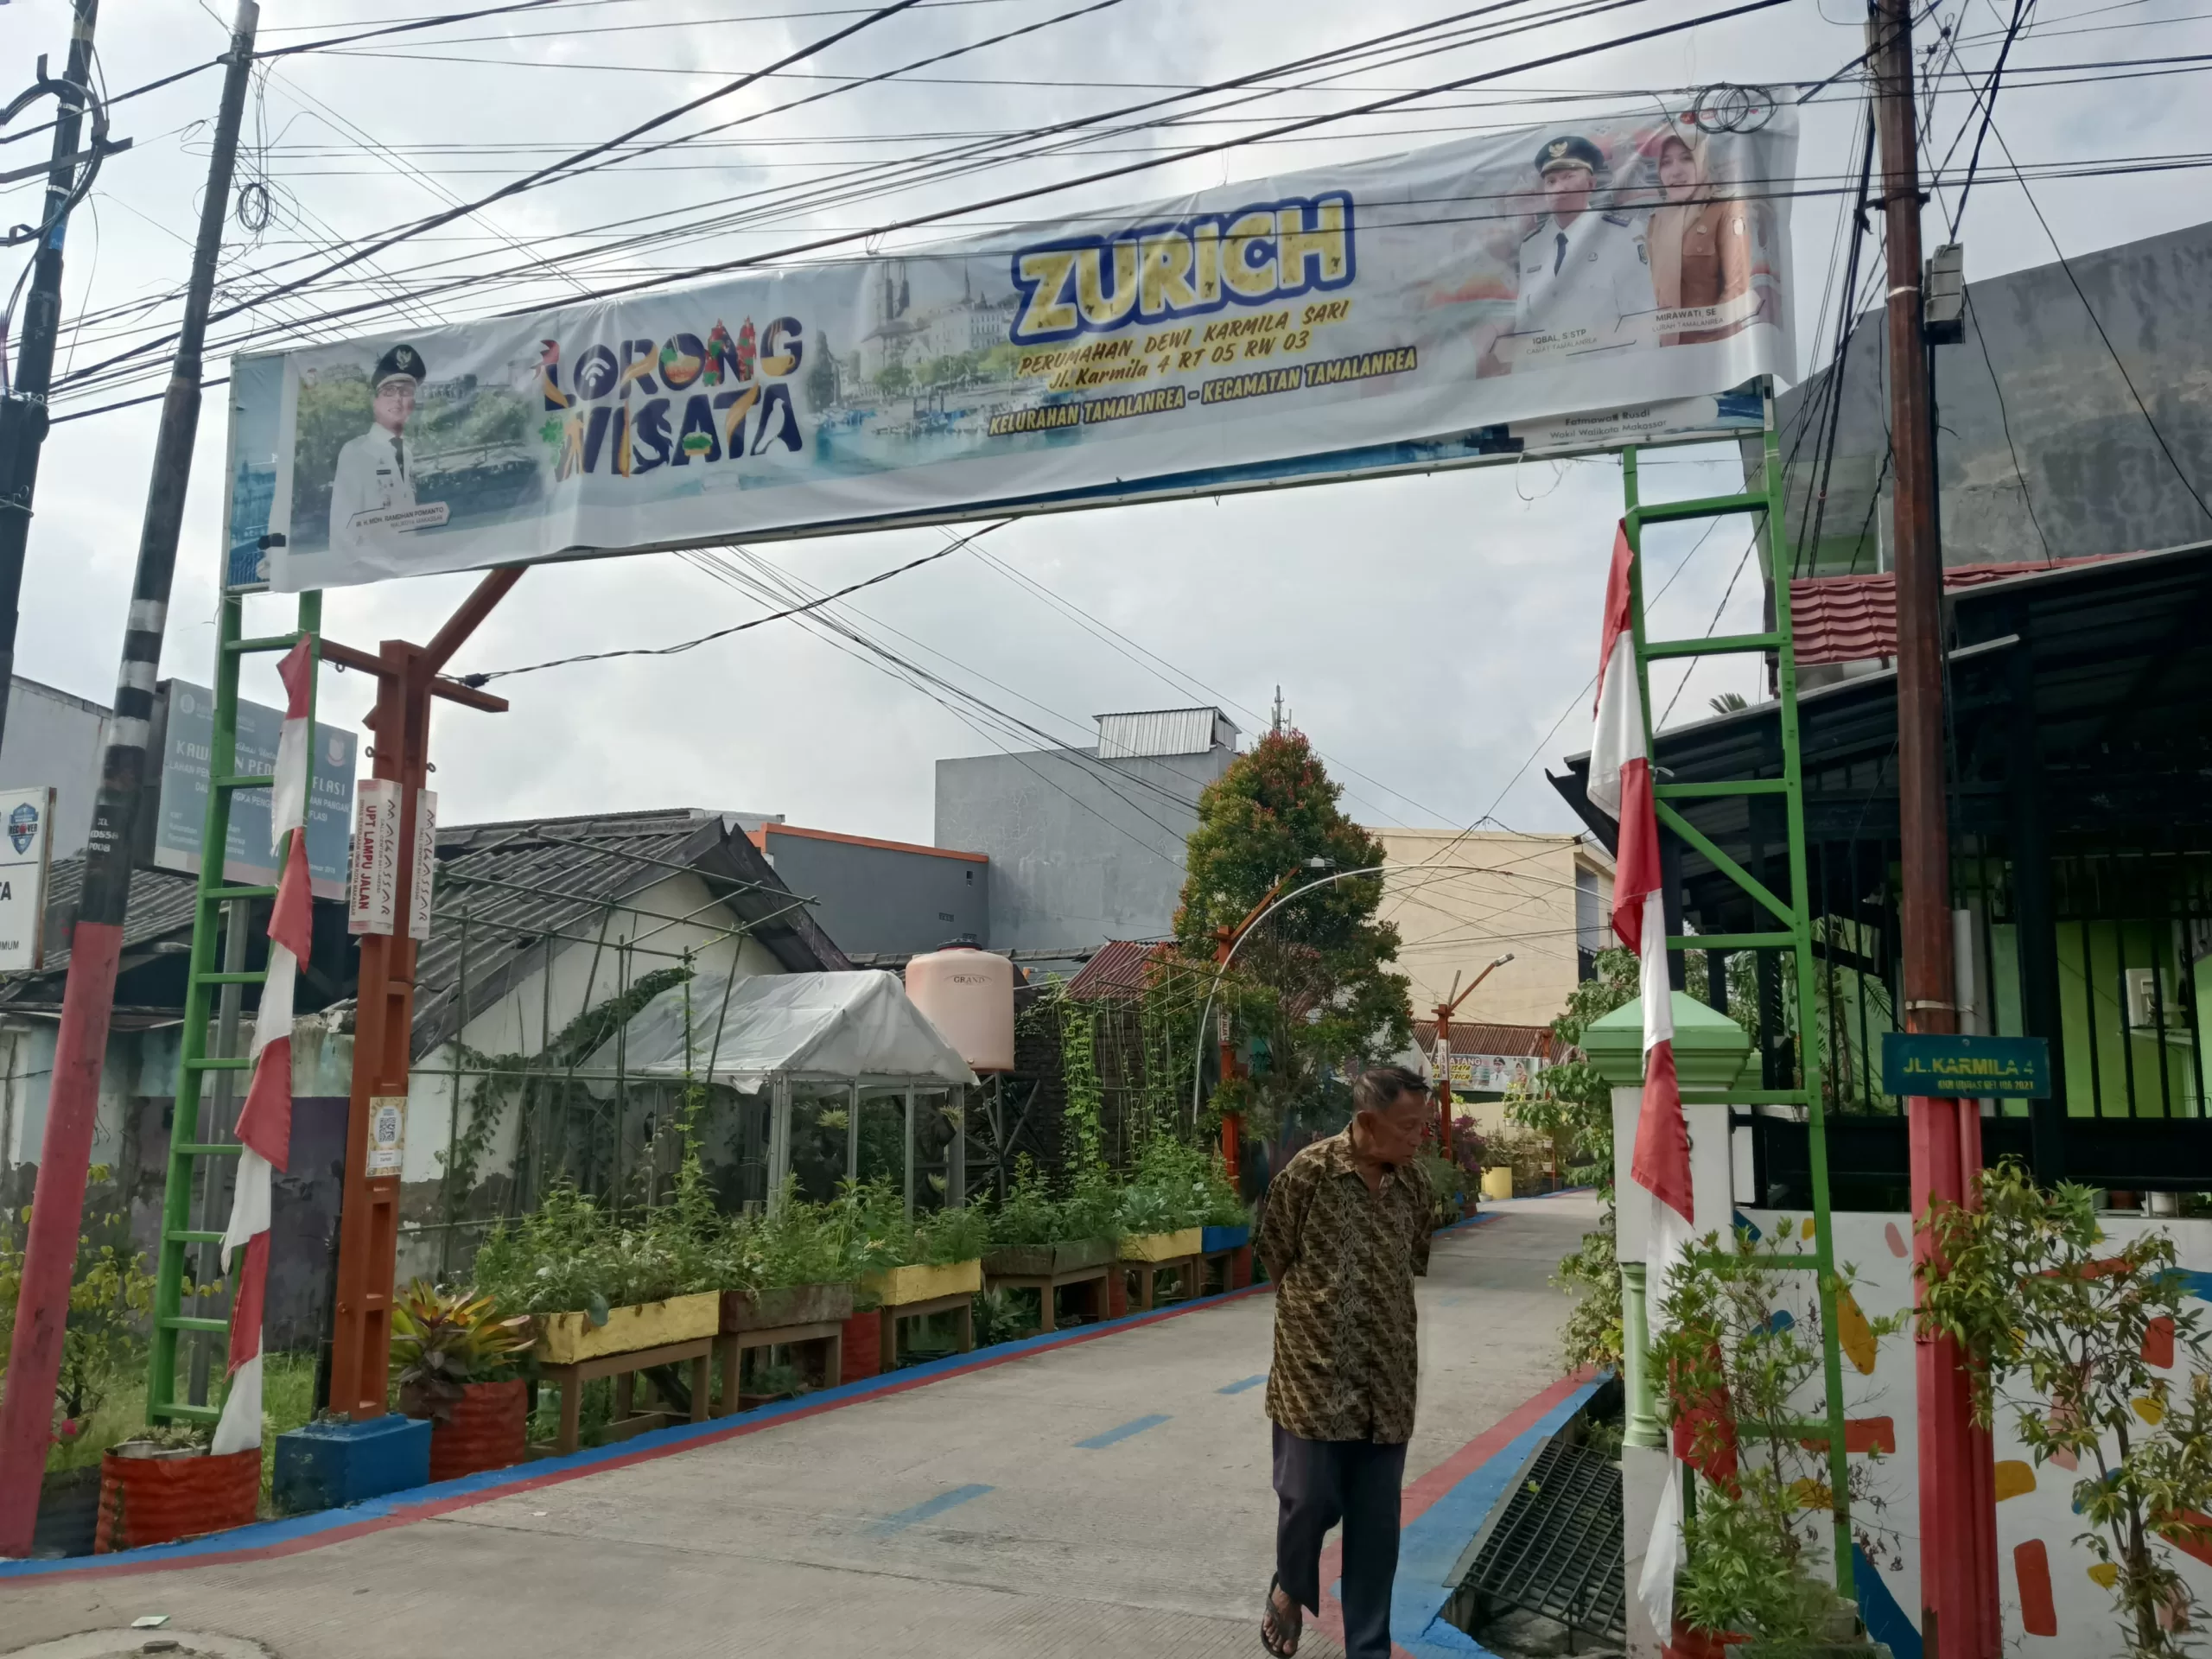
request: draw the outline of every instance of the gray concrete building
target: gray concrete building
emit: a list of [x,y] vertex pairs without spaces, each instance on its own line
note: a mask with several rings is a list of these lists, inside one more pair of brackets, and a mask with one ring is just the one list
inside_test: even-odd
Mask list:
[[[1946,566],[2019,563],[2161,549],[2205,538],[2212,524],[2196,493],[2212,499],[2212,423],[2205,419],[2205,386],[2212,381],[2212,226],[2202,226],[2070,257],[2071,273],[2056,263],[1967,283],[1964,342],[1934,347],[1943,557]],[[1800,575],[1866,574],[1891,569],[1885,312],[1859,316],[1845,357],[1833,469],[1818,466],[1824,440],[1819,419],[1833,371],[1825,371],[1782,397],[1777,411],[1788,474],[1789,528]]]
[[991,940],[991,868],[988,855],[809,829],[772,820],[748,829],[748,836],[786,886],[809,903],[814,921],[850,955],[861,958],[911,957],[952,943],[987,945]]
[[941,760],[936,769],[935,839],[940,847],[969,849],[988,856],[992,874],[988,945],[1001,951],[1089,950],[1110,939],[1158,939],[1169,933],[1182,887],[1184,843],[1196,823],[1198,796],[1234,760],[1239,728],[1216,708],[1196,708],[1098,715],[1097,745]]

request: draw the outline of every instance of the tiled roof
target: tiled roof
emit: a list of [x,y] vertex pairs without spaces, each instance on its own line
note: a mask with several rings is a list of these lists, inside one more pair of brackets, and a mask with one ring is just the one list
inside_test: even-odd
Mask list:
[[[194,916],[198,880],[194,876],[170,871],[141,868],[131,873],[123,939],[124,952],[175,933],[188,937]],[[81,855],[52,864],[46,894],[46,945],[38,979],[64,972],[69,961],[71,930],[81,888],[85,861]]]
[[[1789,587],[1796,661],[1800,667],[1881,659],[1895,656],[1897,646],[1896,588],[1893,571],[1863,575],[1794,579]],[[1947,593],[2037,572],[2097,562],[2108,555],[2043,561],[1961,565],[1947,568],[1942,575]]]
[[[1484,1054],[1510,1057],[1550,1057],[1558,1046],[1548,1027],[1484,1022],[1464,1022],[1454,1020],[1451,1030],[1451,1045],[1453,1054]],[[1433,1048],[1436,1029],[1435,1020],[1418,1020],[1413,1023],[1415,1044],[1424,1053]]]

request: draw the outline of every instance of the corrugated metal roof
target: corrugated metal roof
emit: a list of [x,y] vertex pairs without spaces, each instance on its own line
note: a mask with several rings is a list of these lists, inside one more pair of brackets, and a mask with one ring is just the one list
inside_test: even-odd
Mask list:
[[1232,747],[1239,728],[1215,707],[1194,708],[1098,715],[1095,717],[1099,736],[1098,758],[1105,760],[1208,753],[1214,747]]
[[[418,956],[413,1047],[418,1056],[447,1039],[467,1019],[493,1006],[551,957],[572,948],[592,950],[597,917],[613,901],[639,893],[682,870],[698,874],[791,971],[842,970],[851,965],[733,820],[702,810],[677,810],[518,821],[441,830],[432,937]],[[464,909],[467,917],[467,1008],[460,1007]]]
[[[610,904],[683,871],[698,874],[762,944],[791,971],[842,970],[852,965],[734,823],[718,813],[678,809],[451,827],[440,830],[431,936],[418,954],[412,1048],[417,1057],[447,1039],[462,1020],[458,995],[463,965],[461,912],[467,909],[467,1015],[489,1008],[549,959],[572,947],[591,950],[597,916]],[[125,951],[162,940],[188,941],[194,912],[196,878],[160,870],[134,871],[123,939]],[[48,951],[41,972],[12,978],[7,1001],[50,994],[67,963],[67,930],[79,893],[84,862],[79,858],[54,866],[48,898]],[[316,965],[327,973],[343,972],[349,994],[358,960],[350,950],[341,970],[319,955]],[[258,907],[256,926],[265,925],[265,904]]]
[[1173,949],[1169,942],[1116,940],[1105,943],[1067,983],[1065,995],[1073,998],[1107,998],[1130,1001],[1141,996],[1147,985],[1154,957]]

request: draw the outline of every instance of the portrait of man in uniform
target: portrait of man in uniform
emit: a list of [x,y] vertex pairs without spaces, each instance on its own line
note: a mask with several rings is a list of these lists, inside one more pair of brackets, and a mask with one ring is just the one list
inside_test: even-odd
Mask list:
[[378,359],[371,374],[372,424],[339,449],[333,477],[329,518],[329,548],[334,552],[354,553],[397,533],[377,516],[416,505],[416,480],[404,433],[426,372],[421,356],[410,345],[390,346]]
[[1607,167],[1603,151],[1586,137],[1568,134],[1548,139],[1535,157],[1547,212],[1520,244],[1517,258],[1515,322],[1511,337],[1499,342],[1497,372],[1553,363],[1573,355],[1642,343],[1656,307],[1648,248],[1641,228],[1625,215],[1593,207],[1592,197]]

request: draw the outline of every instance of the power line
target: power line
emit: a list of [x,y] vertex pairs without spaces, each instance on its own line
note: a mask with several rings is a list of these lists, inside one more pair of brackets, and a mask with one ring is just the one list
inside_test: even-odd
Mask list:
[[461,677],[462,684],[478,688],[494,680],[565,666],[632,657],[665,657],[685,653],[698,646],[775,621],[800,614],[861,589],[872,587],[960,550],[970,543],[1013,522],[1011,518],[996,521],[951,544],[860,581],[846,588],[785,611],[760,617],[668,645],[654,647],[628,647],[571,656],[507,669],[490,671]]

